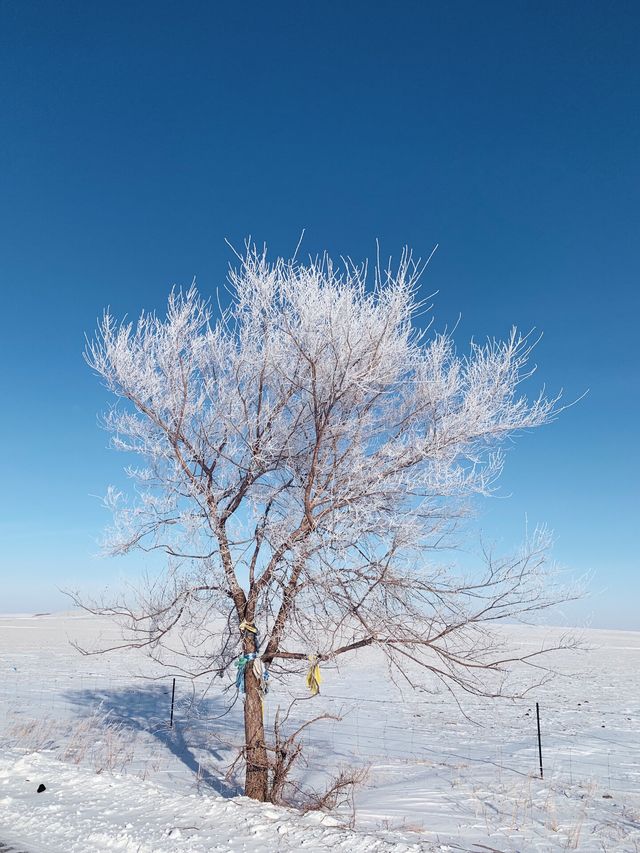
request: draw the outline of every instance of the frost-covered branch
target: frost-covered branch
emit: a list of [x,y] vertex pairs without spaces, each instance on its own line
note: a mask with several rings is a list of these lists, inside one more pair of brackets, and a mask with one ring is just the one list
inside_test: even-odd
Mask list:
[[190,672],[225,671],[232,649],[253,652],[252,641],[238,626],[254,623],[264,638],[263,661],[274,668],[305,660],[310,650],[330,660],[366,645],[375,645],[407,679],[412,666],[472,693],[495,690],[484,686],[481,671],[501,671],[511,658],[497,654],[486,632],[487,623],[527,616],[548,607],[558,597],[546,572],[546,540],[540,535],[515,559],[499,561],[485,554],[485,567],[464,579],[438,565],[432,556],[450,543],[474,496],[491,494],[503,467],[505,439],[551,421],[560,410],[559,399],[542,394],[530,400],[519,389],[529,374],[533,340],[513,329],[506,340],[472,344],[468,353],[459,355],[450,334],[429,334],[417,327],[419,266],[406,251],[396,269],[377,270],[369,288],[366,266],[337,266],[326,256],[304,263],[275,260],[249,246],[239,268],[230,272],[231,306],[217,314],[194,287],[171,292],[165,317],[143,313],[137,322],[118,323],[108,311],[86,351],[87,362],[119,400],[103,419],[116,449],[140,455],[141,465],[127,468],[137,495],[132,502],[113,490],[106,498],[115,518],[104,547],[118,555],[136,549],[165,551],[173,566],[166,585],[157,585],[132,608],[112,608],[160,661],[182,659]]

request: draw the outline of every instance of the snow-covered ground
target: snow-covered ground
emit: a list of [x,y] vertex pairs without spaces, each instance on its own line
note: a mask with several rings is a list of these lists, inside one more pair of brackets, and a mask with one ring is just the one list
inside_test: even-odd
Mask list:
[[[284,809],[258,804],[244,797],[231,799],[196,793],[176,793],[165,786],[137,779],[132,775],[103,776],[84,768],[62,764],[45,755],[35,754],[19,757],[13,753],[0,760],[0,823],[3,842],[20,850],[48,853],[91,853],[95,851],[135,851],[139,853],[238,851],[295,851],[299,849],[349,851],[419,851],[418,843],[394,844],[375,837],[345,831],[330,817],[315,812],[303,817]],[[36,793],[40,783],[45,784],[46,791]]]
[[[640,851],[640,633],[590,630],[583,632],[589,651],[558,653],[553,664],[567,674],[519,702],[467,700],[464,705],[465,717],[446,694],[401,694],[389,684],[375,652],[365,651],[340,668],[324,668],[322,695],[296,704],[291,720],[301,720],[326,712],[341,718],[320,721],[303,735],[307,762],[299,780],[321,790],[330,772],[342,767],[369,767],[368,777],[355,797],[355,834],[337,825],[353,817],[344,809],[332,817],[261,806],[239,797],[238,777],[224,777],[241,739],[241,698],[228,714],[224,713],[233,694],[222,680],[200,685],[194,696],[188,683],[177,681],[174,728],[168,727],[172,681],[166,673],[157,682],[140,677],[155,674],[138,651],[84,658],[68,643],[71,638],[90,646],[101,632],[105,641],[115,633],[112,625],[80,615],[0,617],[0,842],[28,853],[208,851],[365,850]],[[529,649],[557,635],[554,629],[507,627],[511,641]],[[266,700],[266,720],[272,720],[277,707],[287,705],[284,689],[275,682]],[[539,778],[534,702],[540,703],[545,777]],[[302,678],[297,695],[308,696]],[[48,789],[36,794],[40,782]]]

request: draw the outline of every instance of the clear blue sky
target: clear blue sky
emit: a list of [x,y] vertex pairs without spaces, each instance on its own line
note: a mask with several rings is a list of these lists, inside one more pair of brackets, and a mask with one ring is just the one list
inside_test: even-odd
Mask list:
[[547,522],[557,533],[556,558],[577,572],[595,569],[594,596],[566,616],[596,625],[640,629],[640,574],[638,570],[638,320],[640,129],[640,8],[636,2],[244,2],[51,2],[0,0],[0,248],[2,381],[0,531],[2,537],[0,611],[54,609],[68,606],[55,585],[101,586],[140,563],[95,559],[96,540],[108,518],[94,496],[119,479],[123,458],[109,450],[95,417],[109,399],[82,361],[83,337],[107,303],[119,315],[162,306],[171,284],[197,282],[209,294],[222,283],[230,256],[224,237],[240,245],[247,234],[288,255],[305,227],[305,248],[362,258],[373,253],[377,236],[385,254],[408,243],[423,257],[440,244],[423,284],[427,293],[437,290],[436,327],[459,322],[457,340],[506,334],[512,324],[545,331],[537,356],[539,381],[571,398],[590,393],[555,424],[518,440],[505,470],[502,499],[482,505],[480,521],[489,536],[514,546],[528,523]]

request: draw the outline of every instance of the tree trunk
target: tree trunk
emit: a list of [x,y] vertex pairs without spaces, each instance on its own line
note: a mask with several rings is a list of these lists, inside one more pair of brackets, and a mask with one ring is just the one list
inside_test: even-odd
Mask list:
[[266,801],[268,796],[268,763],[265,743],[264,724],[262,702],[258,681],[249,662],[245,669],[245,697],[244,712],[245,734],[246,764],[245,795],[255,800]]

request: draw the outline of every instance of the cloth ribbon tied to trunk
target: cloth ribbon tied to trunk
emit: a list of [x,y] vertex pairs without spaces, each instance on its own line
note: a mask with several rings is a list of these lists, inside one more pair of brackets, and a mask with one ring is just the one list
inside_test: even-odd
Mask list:
[[264,665],[262,660],[256,652],[240,655],[235,664],[237,669],[236,682],[236,686],[239,691],[245,693],[245,682],[244,677],[247,664],[251,663],[253,673],[257,680],[260,691],[264,696],[268,691],[268,682],[269,674]]
[[306,678],[306,685],[314,696],[320,693],[320,686],[322,679],[317,655],[309,655],[309,660],[310,666]]
[[240,631],[244,634],[249,633],[252,637],[254,643],[255,651],[258,652],[260,644],[258,632],[256,627],[246,621],[242,621],[239,626]]
[[237,667],[236,686],[239,691],[243,693],[245,692],[245,687],[244,678],[246,665],[257,658],[257,654],[256,652],[242,655],[236,660],[235,665]]
[[237,689],[241,692],[245,693],[245,681],[244,677],[247,664],[251,662],[253,673],[256,678],[261,695],[264,696],[268,691],[268,682],[269,674],[262,660],[259,656],[259,648],[260,644],[258,632],[255,626],[244,620],[238,626],[243,635],[250,634],[254,644],[254,652],[242,654],[235,664],[237,668],[236,683]]
[[253,661],[252,668],[255,676],[258,682],[258,686],[262,697],[268,693],[268,685],[269,673],[262,660],[260,657],[256,657]]

